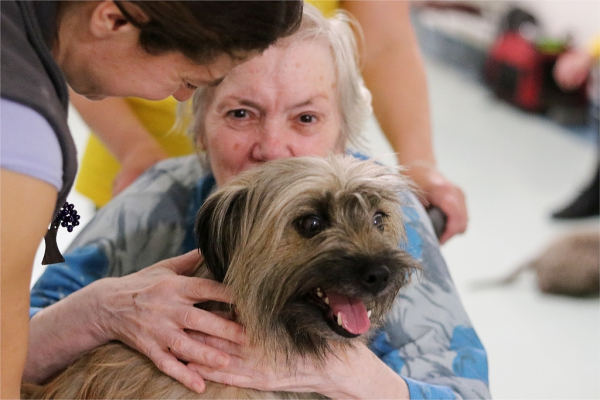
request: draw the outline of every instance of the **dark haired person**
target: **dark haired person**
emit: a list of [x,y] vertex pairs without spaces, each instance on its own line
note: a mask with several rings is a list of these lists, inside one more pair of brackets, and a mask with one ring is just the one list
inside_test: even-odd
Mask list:
[[[67,126],[68,84],[74,91],[92,100],[110,96],[135,96],[155,101],[172,95],[179,101],[188,99],[197,87],[217,82],[235,65],[265,49],[278,38],[292,33],[300,22],[302,6],[301,1],[242,1],[238,2],[182,1],[113,2],[109,1],[55,2],[1,1],[1,125],[2,137],[1,160],[1,219],[2,373],[1,392],[3,398],[18,398],[28,339],[28,323],[29,285],[32,265],[37,247],[63,204],[71,188],[77,168],[75,148]],[[202,379],[173,358],[160,361],[164,371],[191,385]],[[214,351],[194,356],[218,367],[226,362],[224,355]],[[197,262],[197,255],[189,255],[165,262],[186,265]],[[223,300],[224,294],[195,287],[189,290]],[[236,332],[226,331],[222,335],[232,337]]]

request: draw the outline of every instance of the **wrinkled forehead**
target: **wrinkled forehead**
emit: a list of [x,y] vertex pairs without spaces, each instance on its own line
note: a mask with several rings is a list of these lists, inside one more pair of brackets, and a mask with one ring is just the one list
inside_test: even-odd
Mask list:
[[262,54],[242,63],[231,70],[220,84],[213,88],[214,94],[213,99],[238,93],[256,94],[275,86],[282,92],[288,94],[296,92],[303,87],[307,89],[326,88],[334,88],[336,81],[336,76],[333,59],[329,46],[323,39],[306,39],[299,41],[286,41],[270,47]]

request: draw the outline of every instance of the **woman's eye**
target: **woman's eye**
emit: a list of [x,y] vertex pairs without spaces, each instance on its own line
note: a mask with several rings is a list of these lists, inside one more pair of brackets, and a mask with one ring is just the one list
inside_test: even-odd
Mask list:
[[244,109],[237,109],[227,112],[227,115],[237,119],[244,119],[248,117],[250,115],[249,114],[248,110]]
[[316,121],[316,117],[314,115],[308,114],[304,114],[299,117],[300,122],[307,124],[312,123]]
[[313,237],[325,229],[325,225],[323,221],[319,216],[315,215],[310,215],[303,217],[299,218],[296,222],[296,230],[303,236],[307,238]]
[[373,218],[373,224],[375,228],[382,232],[384,231],[384,224],[383,217],[384,219],[383,213],[376,213]]
[[186,82],[186,86],[187,88],[192,90],[196,90],[198,87],[189,83]]

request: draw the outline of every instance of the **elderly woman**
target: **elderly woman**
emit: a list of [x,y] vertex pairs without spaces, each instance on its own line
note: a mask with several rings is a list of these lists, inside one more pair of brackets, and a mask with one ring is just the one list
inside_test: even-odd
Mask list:
[[[196,141],[204,157],[201,163],[194,156],[164,161],[143,175],[134,184],[102,209],[73,243],[63,264],[50,266],[32,290],[31,338],[26,377],[39,383],[83,352],[110,340],[120,340],[152,358],[159,368],[194,390],[203,390],[203,378],[230,384],[268,390],[313,391],[332,397],[385,398],[463,398],[489,397],[486,354],[462,306],[439,250],[439,245],[418,199],[410,193],[404,193],[410,253],[424,265],[425,273],[409,285],[396,302],[386,325],[368,346],[359,346],[344,359],[331,356],[322,370],[308,363],[298,363],[298,369],[273,371],[254,368],[257,356],[248,345],[241,326],[192,306],[207,299],[229,301],[229,293],[217,283],[184,276],[189,272],[177,260],[192,256],[196,243],[193,232],[196,212],[212,191],[240,172],[272,159],[310,155],[317,156],[346,152],[348,143],[360,143],[359,131],[370,110],[370,97],[360,80],[352,33],[342,14],[329,21],[308,5],[299,32],[277,43],[261,55],[232,70],[221,83],[197,93],[194,99]],[[158,261],[185,254],[154,266]]]

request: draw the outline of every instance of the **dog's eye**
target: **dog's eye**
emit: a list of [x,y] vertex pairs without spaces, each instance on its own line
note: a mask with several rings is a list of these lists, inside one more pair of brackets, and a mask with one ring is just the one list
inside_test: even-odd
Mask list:
[[295,225],[298,232],[303,236],[307,238],[313,237],[325,229],[325,224],[321,217],[314,215],[309,215],[300,218],[297,220]]
[[382,232],[384,231],[384,223],[383,218],[384,220],[384,214],[380,212],[379,212],[375,214],[373,218],[373,224],[375,228]]

